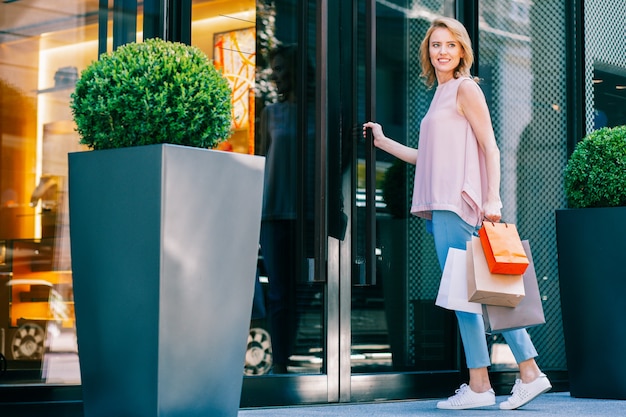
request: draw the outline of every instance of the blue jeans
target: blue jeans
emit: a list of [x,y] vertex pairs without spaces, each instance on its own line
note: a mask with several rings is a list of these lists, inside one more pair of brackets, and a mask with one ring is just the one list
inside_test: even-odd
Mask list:
[[[433,234],[438,260],[443,271],[449,247],[466,250],[466,242],[470,240],[472,236],[476,235],[477,229],[463,221],[457,214],[449,211],[434,211],[432,218],[427,227]],[[471,313],[456,311],[457,318],[462,341],[465,350],[466,360],[468,368],[481,368],[491,365],[490,361],[485,334],[484,324],[482,315]],[[501,332],[518,363],[536,357],[538,353],[531,341],[526,329]]]

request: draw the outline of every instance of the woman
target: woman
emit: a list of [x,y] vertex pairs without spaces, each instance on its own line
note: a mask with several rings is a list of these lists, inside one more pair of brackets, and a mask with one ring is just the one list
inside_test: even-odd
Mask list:
[[[500,155],[495,139],[488,108],[482,91],[469,73],[474,58],[468,33],[459,21],[449,18],[439,18],[432,23],[421,45],[422,74],[428,87],[437,86],[431,105],[421,124],[419,150],[405,146],[385,136],[379,123],[368,122],[363,125],[364,134],[371,128],[374,145],[404,161],[416,165],[414,189],[411,214],[427,219],[428,230],[432,232],[440,265],[443,270],[449,247],[463,249],[480,226],[483,218],[496,222],[501,219],[500,182]],[[456,312],[469,370],[469,384],[463,384],[452,396],[436,405],[443,409],[467,409],[495,405],[495,394],[491,386],[488,373],[490,362],[482,316],[472,313]],[[534,359],[537,353],[525,329],[502,332],[519,365],[520,377],[516,382],[510,397],[500,405],[500,409],[517,409],[551,388],[548,378],[541,372]]]

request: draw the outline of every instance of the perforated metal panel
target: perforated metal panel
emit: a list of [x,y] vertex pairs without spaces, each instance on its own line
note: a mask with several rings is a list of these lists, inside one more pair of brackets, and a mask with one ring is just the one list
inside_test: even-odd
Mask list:
[[[594,129],[595,111],[597,107],[593,80],[595,69],[602,69],[621,77],[621,81],[626,80],[626,1],[622,0],[585,0],[584,14],[585,36],[585,72],[584,70],[586,128],[588,132]],[[623,100],[618,105],[621,109],[620,116],[614,122],[609,119],[609,125],[623,124],[626,117],[626,107]],[[624,98],[622,90],[612,92]]]
[[[408,316],[409,333],[414,334],[416,326],[414,309],[420,300],[434,300],[437,294],[441,272],[434,248],[433,238],[426,232],[423,220],[411,217],[409,221],[408,244]],[[408,45],[409,54],[408,75],[408,87],[409,91],[408,108],[408,135],[407,146],[418,147],[418,140],[420,123],[428,108],[434,91],[427,89],[420,78],[421,66],[419,52],[420,44],[430,24],[428,19],[411,19],[408,23],[409,38]],[[414,171],[407,166],[409,180],[407,187],[408,202],[410,202],[413,189],[413,179]],[[415,338],[409,338],[408,354],[410,363],[415,363]],[[432,6],[435,13],[441,4]]]
[[484,20],[480,32],[480,76],[485,78],[485,89],[492,116],[496,136],[501,151],[503,216],[506,221],[517,223],[521,236],[530,241],[546,317],[546,324],[529,330],[539,354],[538,361],[543,368],[562,369],[566,368],[561,321],[554,215],[555,210],[566,206],[563,190],[563,169],[567,160],[566,97],[566,37],[565,4],[561,1],[506,1],[485,0],[480,3]]

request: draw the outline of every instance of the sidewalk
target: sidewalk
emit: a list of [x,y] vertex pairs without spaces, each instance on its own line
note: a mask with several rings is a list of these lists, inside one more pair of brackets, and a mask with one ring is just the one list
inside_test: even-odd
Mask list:
[[[544,417],[564,416],[573,417],[613,417],[626,416],[626,401],[587,399],[573,398],[566,392],[544,394],[520,409],[511,411],[500,410],[497,405],[473,410],[439,410],[435,407],[438,400],[419,400],[357,404],[285,407],[254,409],[241,409],[237,417],[279,417],[283,416],[298,417],[351,417],[356,416],[379,417],[421,416],[473,416]],[[497,403],[504,401],[507,396],[497,396]]]

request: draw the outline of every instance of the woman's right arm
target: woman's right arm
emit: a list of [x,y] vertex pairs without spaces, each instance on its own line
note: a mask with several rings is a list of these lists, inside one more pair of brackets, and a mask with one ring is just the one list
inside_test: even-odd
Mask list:
[[407,146],[385,136],[383,132],[382,127],[380,124],[372,122],[367,122],[363,124],[363,135],[366,136],[368,127],[372,132],[374,146],[400,159],[405,162],[415,165],[417,161],[417,156],[418,150]]

